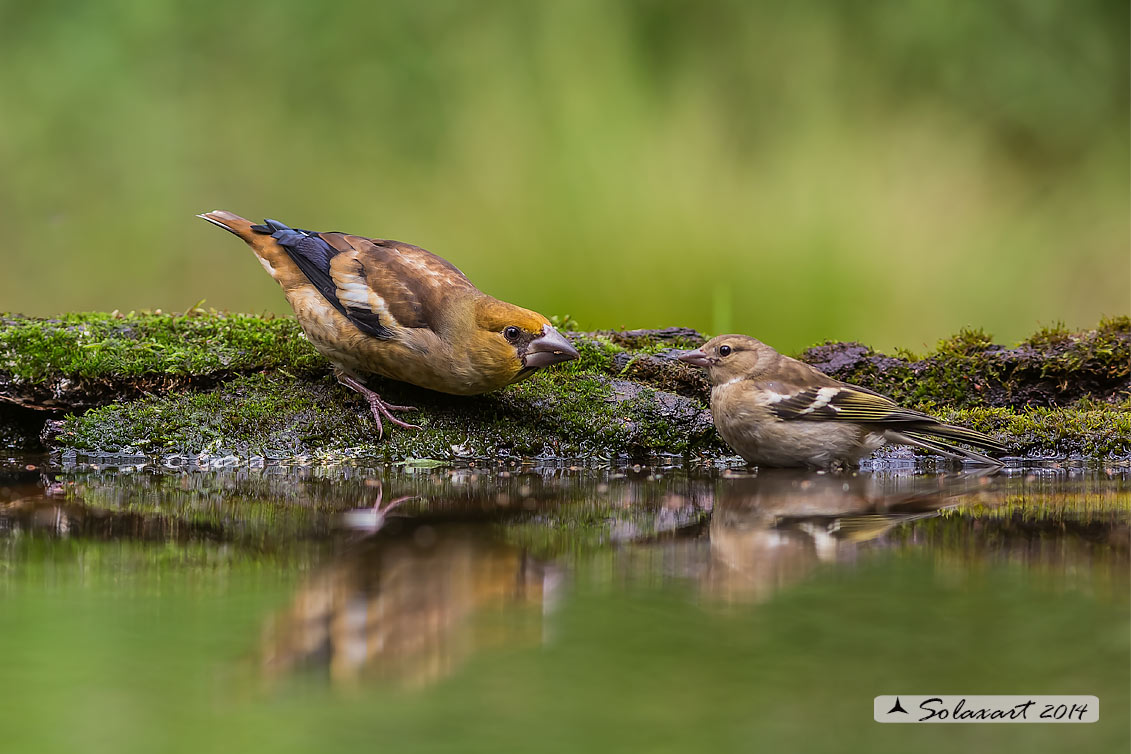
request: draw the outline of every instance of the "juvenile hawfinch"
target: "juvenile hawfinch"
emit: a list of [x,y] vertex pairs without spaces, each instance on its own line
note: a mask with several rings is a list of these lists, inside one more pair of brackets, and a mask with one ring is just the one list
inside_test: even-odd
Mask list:
[[396,241],[373,239],[337,232],[320,233],[292,228],[270,219],[260,226],[229,212],[219,210],[198,215],[242,238],[281,287],[310,343],[332,362],[338,381],[365,396],[382,435],[382,417],[399,426],[417,428],[391,415],[412,408],[390,405],[363,384],[362,374],[375,374],[445,393],[469,396],[495,390],[528,377],[539,368],[578,358],[578,352],[542,315],[481,293],[453,264],[421,248]]
[[827,469],[855,466],[860,460],[887,443],[912,445],[949,457],[997,465],[1001,461],[938,439],[955,440],[997,453],[1007,449],[986,435],[958,426],[944,424],[926,414],[902,408],[882,395],[832,378],[809,365],[783,355],[754,338],[743,335],[724,335],[713,338],[699,349],[682,353],[679,360],[705,368],[712,387],[710,402],[714,422],[721,436],[750,464],[780,467],[812,467]]

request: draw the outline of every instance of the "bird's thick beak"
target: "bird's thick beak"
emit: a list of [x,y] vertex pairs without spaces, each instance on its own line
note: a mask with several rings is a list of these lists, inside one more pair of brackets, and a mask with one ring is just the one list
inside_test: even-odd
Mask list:
[[543,334],[531,341],[527,347],[523,360],[523,366],[527,368],[539,368],[579,358],[579,353],[561,333],[548,324],[543,326]]
[[704,367],[709,367],[714,361],[701,349],[686,351],[675,357],[679,360],[695,366]]

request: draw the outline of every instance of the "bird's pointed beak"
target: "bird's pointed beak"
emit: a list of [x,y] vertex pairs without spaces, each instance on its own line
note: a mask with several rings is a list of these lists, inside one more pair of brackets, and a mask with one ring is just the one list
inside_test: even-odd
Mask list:
[[701,349],[686,351],[675,357],[679,360],[694,366],[707,367],[711,365],[714,361]]
[[531,341],[527,347],[523,360],[523,366],[527,368],[539,368],[579,358],[579,353],[561,333],[547,323],[543,328],[543,334]]

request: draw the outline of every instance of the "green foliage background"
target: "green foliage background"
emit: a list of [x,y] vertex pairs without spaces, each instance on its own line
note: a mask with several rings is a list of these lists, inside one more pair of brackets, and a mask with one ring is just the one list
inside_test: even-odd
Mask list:
[[202,298],[219,309],[287,311],[275,286],[237,241],[191,216],[216,207],[315,229],[338,229],[418,243],[451,259],[488,292],[548,313],[571,314],[586,327],[692,325],[711,332],[740,329],[791,351],[828,337],[917,349],[970,324],[1015,341],[1043,324],[1093,325],[1100,315],[1127,312],[1131,261],[1128,236],[1128,9],[1125,2],[1102,0],[796,2],[654,0],[541,2],[514,0],[387,0],[373,2],[107,0],[101,1],[0,2],[0,309],[39,315],[78,309],[186,308]]

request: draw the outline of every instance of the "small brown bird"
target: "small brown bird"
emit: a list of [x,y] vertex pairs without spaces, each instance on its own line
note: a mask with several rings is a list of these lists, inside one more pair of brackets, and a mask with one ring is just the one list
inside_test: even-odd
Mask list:
[[272,219],[259,226],[230,212],[216,210],[198,216],[237,235],[250,246],[266,270],[280,284],[311,344],[332,362],[339,382],[365,396],[382,435],[384,418],[399,426],[417,428],[390,413],[413,408],[388,404],[363,384],[361,374],[375,374],[449,394],[472,395],[495,390],[530,376],[537,369],[579,357],[572,345],[540,314],[494,298],[479,291],[455,266],[438,256],[414,245],[335,232],[318,233],[289,227]]
[[887,442],[920,447],[948,457],[998,465],[1001,461],[935,438],[955,440],[994,452],[1005,452],[1006,448],[986,435],[962,427],[945,424],[924,413],[899,407],[893,401],[868,389],[840,382],[807,364],[785,356],[749,335],[724,335],[713,338],[701,348],[680,354],[679,360],[706,368],[711,387],[711,408],[714,422],[722,437],[750,464],[780,467],[804,466],[829,469],[852,466]]

